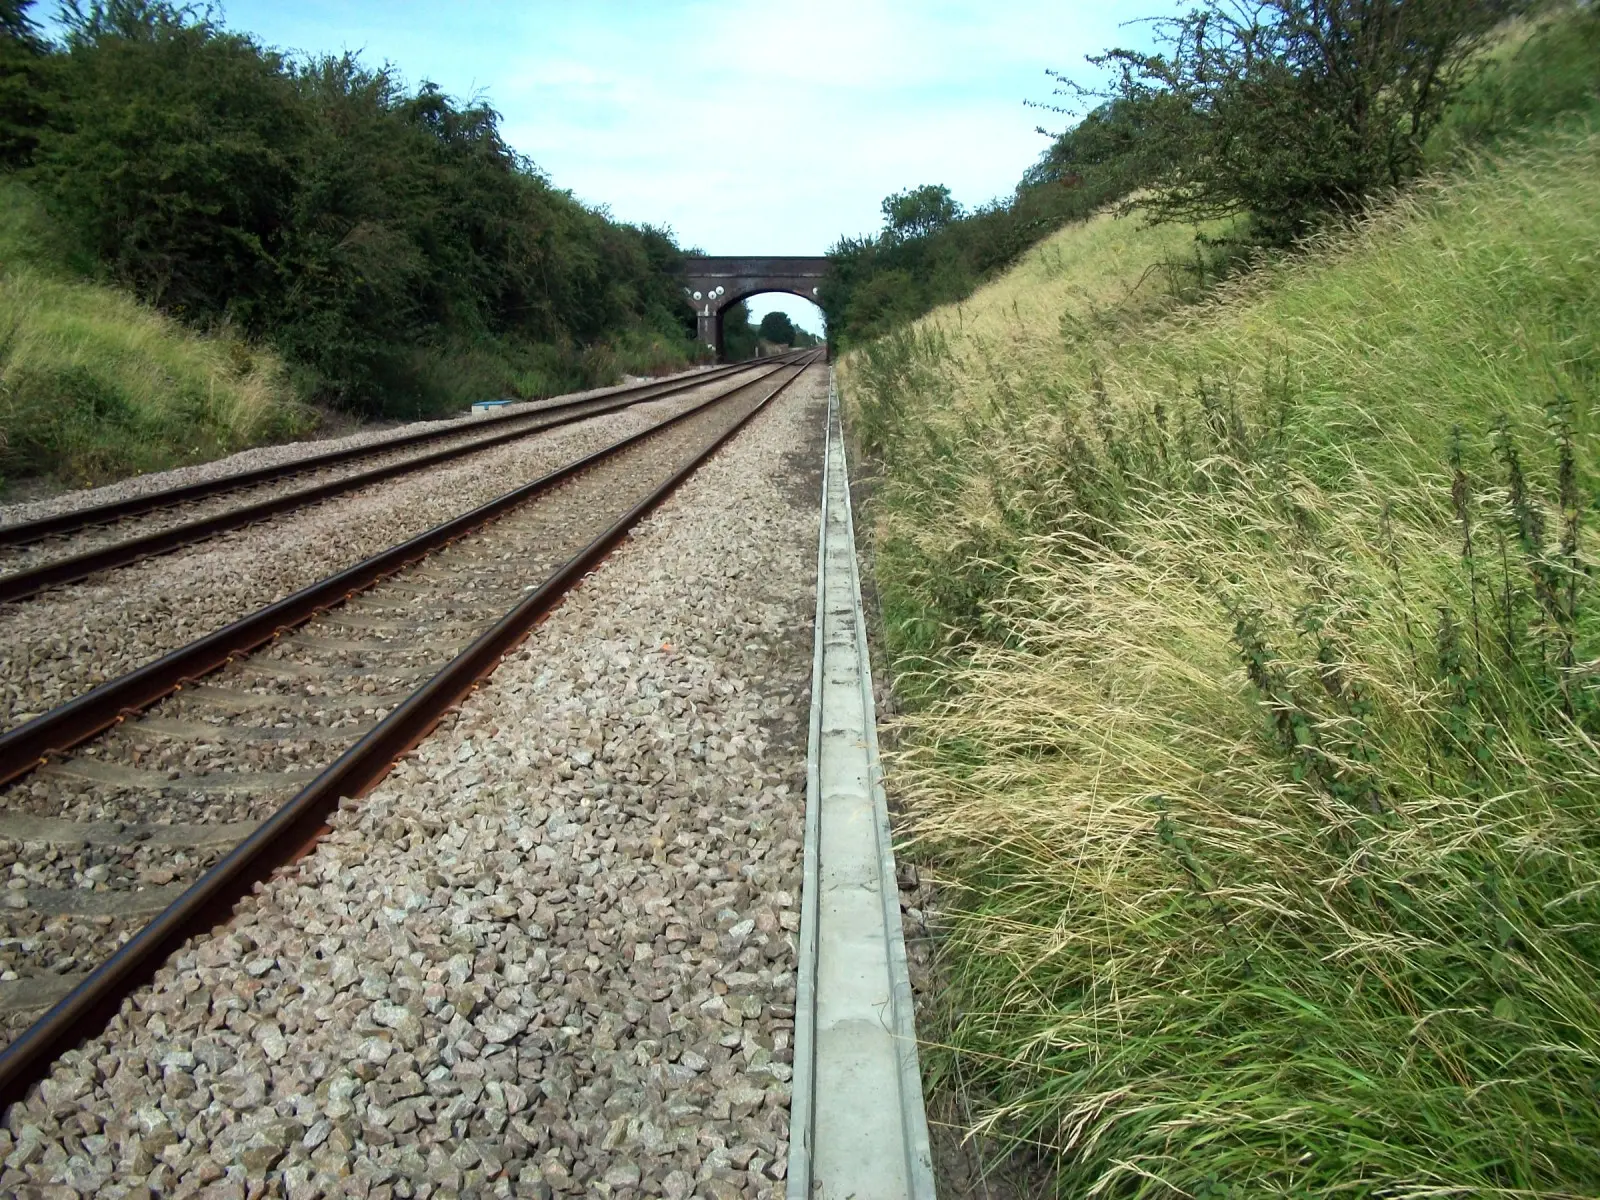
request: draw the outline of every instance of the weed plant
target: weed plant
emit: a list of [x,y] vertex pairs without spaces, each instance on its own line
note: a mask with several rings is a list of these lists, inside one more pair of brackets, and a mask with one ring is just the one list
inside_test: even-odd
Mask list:
[[1102,221],[1056,235],[1009,279],[849,358],[841,372],[856,435],[882,470],[874,522],[880,594],[900,692],[911,702],[890,776],[920,855],[940,882],[941,1012],[924,1030],[935,1087],[962,1082],[978,1129],[1032,1148],[1053,1165],[1060,1196],[1594,1196],[1600,1189],[1600,599],[1594,593],[1600,333],[1600,134],[1588,125],[1548,134],[1501,159],[1479,159],[1294,258],[1261,263],[1199,304],[1178,304],[1175,232]]

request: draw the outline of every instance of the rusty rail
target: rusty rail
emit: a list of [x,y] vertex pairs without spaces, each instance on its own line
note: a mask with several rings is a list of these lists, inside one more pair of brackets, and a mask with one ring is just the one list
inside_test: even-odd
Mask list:
[[749,362],[696,372],[692,378],[659,380],[614,389],[602,394],[545,406],[536,410],[490,415],[473,422],[424,431],[223,476],[26,521],[0,525],[0,547],[22,545],[206,497],[462,434],[565,412],[572,408],[628,398],[628,403],[640,403],[750,369]]
[[618,441],[306,587],[132,671],[100,685],[0,735],[0,787],[11,782],[47,761],[49,756],[70,749],[192,681],[257,648],[418,559],[463,536],[612,455],[760,382],[759,378],[701,402],[682,413]]

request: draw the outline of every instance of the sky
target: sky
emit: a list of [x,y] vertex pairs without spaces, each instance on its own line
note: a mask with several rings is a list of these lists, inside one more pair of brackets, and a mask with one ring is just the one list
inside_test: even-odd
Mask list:
[[[456,98],[483,98],[502,114],[502,134],[561,187],[623,220],[670,227],[681,245],[713,254],[822,254],[841,237],[877,231],[882,197],[903,188],[942,182],[967,207],[1007,194],[1049,143],[1035,127],[1061,128],[1068,118],[1026,107],[1024,101],[1052,101],[1048,67],[1091,78],[1084,56],[1110,45],[1144,42],[1148,35],[1126,21],[1174,11],[1171,1],[987,0],[521,0],[224,0],[224,23],[279,49],[315,53],[360,52],[368,66],[391,62],[410,86],[430,79]],[[777,308],[817,333],[821,314],[799,297],[763,296],[750,301],[754,316]]]

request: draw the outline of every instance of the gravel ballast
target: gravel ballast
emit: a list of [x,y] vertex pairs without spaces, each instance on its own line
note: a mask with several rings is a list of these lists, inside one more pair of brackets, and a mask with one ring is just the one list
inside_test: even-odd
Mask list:
[[12,726],[322,578],[568,462],[708,398],[726,385],[716,381],[673,397],[554,429],[426,472],[395,479],[161,556],[0,608],[0,728]]
[[555,612],[482,688],[299,864],[246,903],[227,933],[186,947],[89,1045],[66,1056],[26,1106],[13,1107],[0,1134],[0,1191],[125,1196],[168,1194],[331,1196],[782,1196],[785,1173],[816,529],[815,483],[825,374],[815,369],[703,468]]
[[[12,870],[0,899],[0,1045],[18,1033],[88,970],[133,934],[227,848],[204,828],[266,818],[464,645],[507,612],[548,571],[565,561],[767,393],[747,388],[633,444],[309,622],[286,637],[177,692],[0,793],[0,833],[34,817],[64,827],[50,835],[69,842],[72,823],[148,829],[185,827],[212,851],[161,857],[154,879],[111,860],[86,865],[61,883]],[[178,840],[190,850],[192,834]]]
[[[369,477],[380,470],[396,474],[434,469],[439,455],[481,453],[489,444],[537,435],[540,431],[604,412],[648,402],[647,394],[626,393],[512,406],[511,419],[481,418],[473,422],[441,422],[441,429],[428,429],[429,441],[397,447],[393,440],[363,448],[361,456],[344,462],[299,470],[252,484],[238,484],[218,494],[163,505],[148,511],[14,545],[0,546],[0,577],[24,573],[91,552],[171,531],[182,532],[198,521],[246,511],[271,503],[284,505],[283,512],[312,501],[306,495],[313,490],[332,489],[329,500],[342,488],[352,490],[378,482]],[[671,386],[690,388],[698,382],[693,378]],[[287,466],[313,463],[317,459],[302,459]],[[236,473],[222,481],[242,479]],[[738,373],[749,376],[748,367]]]

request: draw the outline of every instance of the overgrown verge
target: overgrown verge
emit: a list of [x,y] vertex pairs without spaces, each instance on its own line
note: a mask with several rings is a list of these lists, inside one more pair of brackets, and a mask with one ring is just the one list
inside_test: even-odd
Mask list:
[[927,1056],[937,1087],[963,1081],[985,1130],[1043,1153],[1064,1196],[1593,1195],[1600,1185],[1600,659],[1600,601],[1593,595],[1600,348],[1600,136],[1591,117],[1425,187],[1298,257],[1264,265],[1202,304],[1179,309],[1159,270],[1178,232],[1101,219],[1054,236],[990,289],[846,360],[841,373],[855,431],[883,468],[874,514],[879,589],[899,689],[912,703],[891,780],[909,809],[915,850],[940,876],[945,1022]]
[[216,458],[256,444],[298,436],[315,426],[315,413],[297,400],[278,356],[226,332],[201,336],[121,291],[73,277],[55,265],[54,229],[26,187],[0,177],[0,488],[15,478],[46,475],[64,484],[91,485],[131,474]]

